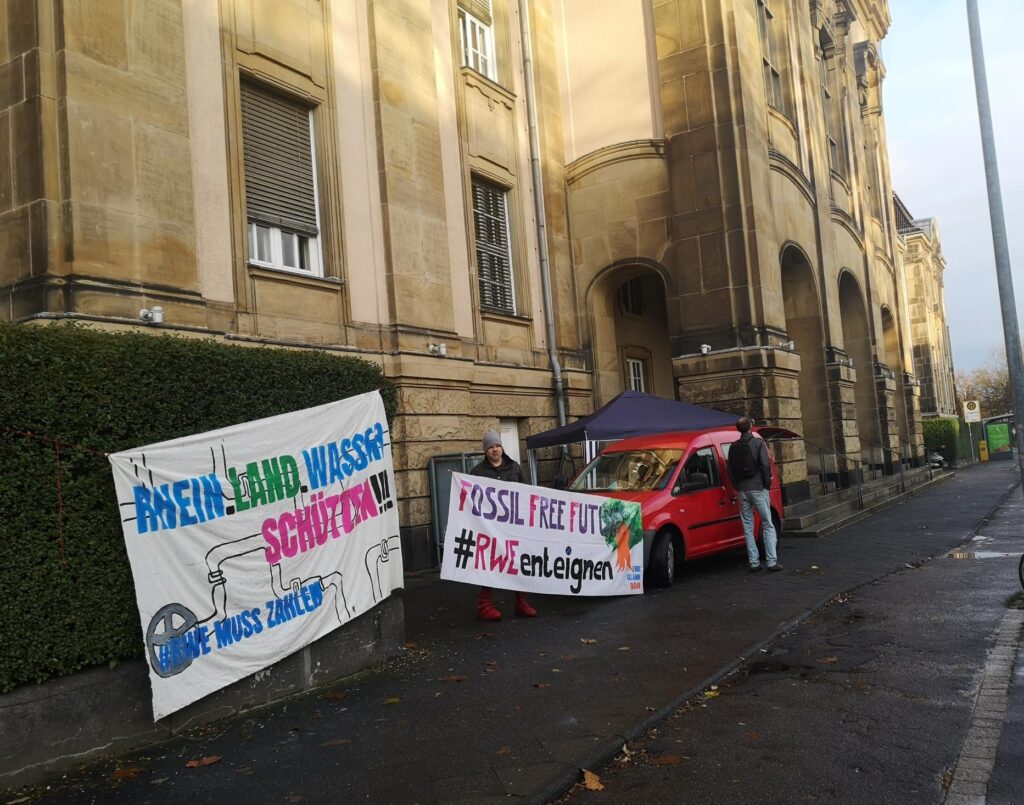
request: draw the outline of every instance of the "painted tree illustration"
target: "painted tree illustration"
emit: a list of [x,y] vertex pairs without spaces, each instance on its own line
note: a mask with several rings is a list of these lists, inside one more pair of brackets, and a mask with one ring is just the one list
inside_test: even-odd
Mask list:
[[630,549],[641,541],[643,537],[641,513],[639,504],[631,503],[616,499],[608,499],[600,508],[601,530],[607,544],[616,549],[616,562],[618,570],[628,570],[631,566]]

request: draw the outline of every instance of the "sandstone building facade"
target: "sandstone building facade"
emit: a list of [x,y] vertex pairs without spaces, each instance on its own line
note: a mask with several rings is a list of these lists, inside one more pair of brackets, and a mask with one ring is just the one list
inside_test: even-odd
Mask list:
[[500,426],[514,455],[523,437],[593,410],[627,387],[739,412],[798,431],[804,438],[776,445],[786,496],[795,501],[817,492],[822,471],[835,478],[921,458],[920,401],[887,158],[879,45],[890,23],[887,0],[148,0],[144,3],[10,0],[0,5],[0,298],[5,318],[26,321],[79,317],[112,327],[139,326],[139,309],[162,308],[162,329],[209,334],[229,341],[353,352],[381,363],[400,391],[394,446],[407,557],[415,567],[430,560],[429,458],[439,453],[477,450],[482,431]]
[[898,196],[894,200],[900,249],[908,290],[910,332],[914,365],[913,371],[920,384],[920,405],[922,418],[959,416],[955,393],[955,376],[944,299],[944,276],[946,261],[942,253],[938,222],[935,218],[914,219]]

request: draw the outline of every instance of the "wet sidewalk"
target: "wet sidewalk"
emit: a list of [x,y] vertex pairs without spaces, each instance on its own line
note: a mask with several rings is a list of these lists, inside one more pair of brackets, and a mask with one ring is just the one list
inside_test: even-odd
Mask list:
[[[337,685],[204,728],[146,752],[92,765],[82,772],[53,781],[41,800],[56,802],[413,802],[506,802],[509,796],[542,802],[557,796],[579,778],[580,769],[602,765],[630,739],[838,594],[964,544],[1006,496],[1015,480],[1016,465],[979,466],[828,537],[783,541],[779,555],[787,570],[776,574],[748,574],[742,552],[689,564],[672,588],[634,597],[610,599],[535,598],[541,617],[483,624],[474,620],[475,589],[426,576],[409,580],[405,592],[407,650],[402,658]],[[496,603],[511,613],[512,594],[497,592]],[[5,802],[29,792],[8,792]]]

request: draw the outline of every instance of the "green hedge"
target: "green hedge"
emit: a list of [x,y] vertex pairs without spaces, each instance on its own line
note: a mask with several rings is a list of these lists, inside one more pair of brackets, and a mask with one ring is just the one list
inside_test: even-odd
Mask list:
[[961,450],[960,437],[960,423],[958,419],[927,419],[922,421],[924,442],[927,450],[941,453],[947,462],[951,463],[959,458]]
[[382,392],[389,420],[395,413],[395,392],[378,367],[364,360],[321,352],[228,346],[213,340],[98,331],[82,326],[31,326],[0,323],[0,466],[4,467],[0,490],[0,541],[5,553],[0,568],[0,692],[97,665],[142,656],[142,639],[133,585],[120,525],[111,470],[105,454],[329,402],[375,389]]

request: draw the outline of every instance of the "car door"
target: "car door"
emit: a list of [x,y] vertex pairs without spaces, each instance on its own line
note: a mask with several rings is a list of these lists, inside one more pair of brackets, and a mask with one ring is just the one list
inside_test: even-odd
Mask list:
[[705,476],[709,484],[707,488],[683,492],[680,501],[685,510],[683,519],[687,533],[687,551],[690,558],[720,550],[731,540],[738,518],[738,503],[734,492],[725,486],[719,454],[711,442],[692,450],[687,457],[677,483],[685,491],[687,482],[701,482]]

